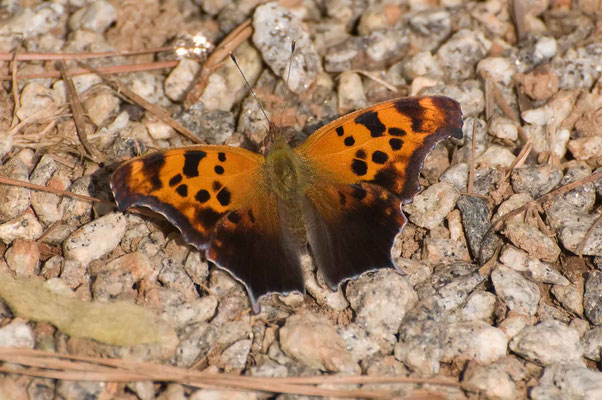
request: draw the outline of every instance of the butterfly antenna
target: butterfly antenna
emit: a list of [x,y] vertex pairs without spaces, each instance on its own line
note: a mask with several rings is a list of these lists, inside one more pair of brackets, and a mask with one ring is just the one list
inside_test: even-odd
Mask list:
[[243,72],[238,63],[234,55],[230,52],[229,55],[232,60],[241,74],[247,87],[259,106],[259,107],[265,118],[270,128],[271,129],[273,125],[264,108],[260,102],[259,101],[254,91]]
[[294,38],[291,43],[291,53],[289,58],[287,75],[286,79],[286,83],[287,87],[289,82],[292,65],[293,62],[296,45],[296,41]]

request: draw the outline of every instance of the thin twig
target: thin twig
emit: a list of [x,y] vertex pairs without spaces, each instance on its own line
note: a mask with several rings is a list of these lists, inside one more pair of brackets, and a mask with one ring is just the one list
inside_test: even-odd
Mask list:
[[[147,71],[161,69],[172,68],[178,65],[179,61],[173,60],[169,60],[167,61],[159,61],[151,63],[108,66],[98,67],[98,70],[107,74],[111,74],[131,72]],[[42,73],[22,75],[18,76],[19,79],[55,78],[61,76],[60,71],[47,71]],[[87,69],[80,68],[78,69],[71,69],[67,71],[69,76],[85,75],[91,72]],[[11,76],[6,76],[0,75],[0,81],[5,80],[10,80]]]
[[474,189],[475,163],[476,143],[476,125],[477,121],[473,120],[471,156],[469,168],[468,184],[467,191],[470,194],[472,194]]
[[13,106],[12,120],[10,126],[12,127],[16,125],[18,120],[17,113],[20,107],[20,104],[18,90],[17,70],[18,58],[17,60],[19,46],[17,47],[13,55],[11,66],[12,93],[13,97],[14,107]]
[[99,153],[98,153],[94,147],[88,142],[87,127],[85,122],[84,111],[72,79],[66,72],[64,61],[59,61],[58,66],[65,84],[66,91],[73,115],[73,120],[75,124],[76,130],[81,143],[85,150],[92,159],[98,162],[102,161],[106,158]]
[[[150,49],[138,50],[109,51],[105,52],[93,52],[71,53],[20,53],[16,59],[20,61],[43,61],[66,60],[80,59],[101,58],[120,56],[129,56],[147,54],[168,51],[174,51],[178,48],[173,46],[166,47],[163,47]],[[0,61],[9,61],[13,60],[13,53],[8,53],[0,52]]]

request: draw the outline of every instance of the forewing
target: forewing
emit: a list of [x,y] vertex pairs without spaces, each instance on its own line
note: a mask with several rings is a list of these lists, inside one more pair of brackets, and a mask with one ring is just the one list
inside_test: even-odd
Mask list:
[[132,206],[144,206],[163,215],[182,232],[185,241],[202,250],[207,248],[213,232],[219,220],[229,212],[239,208],[248,206],[254,186],[260,178],[260,169],[264,160],[263,156],[242,149],[225,146],[196,146],[165,151],[138,157],[128,161],[116,169],[111,178],[111,186],[119,209],[123,211]]
[[462,138],[462,115],[459,103],[452,99],[442,96],[424,96],[403,98],[382,103],[347,115],[326,125],[318,130],[304,143],[295,149],[299,155],[309,160],[311,164],[338,182],[345,183],[372,182],[397,195],[403,202],[409,200],[419,191],[418,176],[427,155],[439,141],[452,136],[458,138]]

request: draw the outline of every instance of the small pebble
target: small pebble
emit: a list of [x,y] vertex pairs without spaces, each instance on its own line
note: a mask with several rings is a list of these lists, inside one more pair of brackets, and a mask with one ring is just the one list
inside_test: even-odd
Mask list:
[[561,303],[564,308],[573,313],[577,315],[583,315],[584,311],[583,294],[583,290],[572,284],[567,285],[554,285],[551,290],[551,292],[557,300]]
[[541,259],[548,262],[555,262],[560,254],[560,249],[555,242],[535,227],[526,223],[518,222],[508,223],[502,232],[514,245],[528,252],[530,256]]
[[457,189],[451,184],[442,182],[430,186],[421,193],[415,196],[412,204],[403,207],[406,212],[410,215],[410,220],[417,225],[426,228],[431,229],[441,224],[447,215],[455,206],[460,195]]
[[601,361],[602,355],[602,326],[598,326],[593,328],[586,331],[583,335],[581,341],[584,351],[584,356],[588,359],[595,361]]
[[510,349],[514,352],[530,361],[546,366],[552,365],[558,363],[578,365],[583,365],[582,357],[583,351],[580,341],[580,334],[574,329],[569,327],[561,322],[553,320],[548,320],[525,328],[518,335],[514,337],[510,343]]
[[518,124],[515,122],[507,118],[496,116],[492,118],[489,124],[488,133],[495,137],[505,140],[515,141],[518,137]]
[[585,315],[594,325],[602,325],[602,271],[597,270],[591,272],[585,283],[584,304]]
[[[252,38],[254,44],[260,51],[264,60],[278,76],[285,77],[288,88],[295,93],[304,93],[316,79],[317,73],[322,69],[320,59],[308,33],[303,26],[301,20],[287,9],[274,2],[256,7],[253,19],[254,32]],[[296,42],[296,50],[291,60],[291,45],[293,38]]]
[[[477,65],[476,69],[477,73],[485,79],[489,79],[504,86],[509,86],[512,82],[513,77],[517,70],[515,63],[512,62],[510,58],[497,57],[483,58]],[[494,117],[491,122],[492,124],[497,118],[506,119],[501,117]]]
[[549,192],[558,186],[563,176],[562,171],[555,166],[550,164],[546,164],[541,166],[526,166],[519,168],[515,168],[512,172],[511,177],[512,187],[516,193],[529,193],[533,198],[537,198]]
[[18,239],[35,240],[41,237],[43,233],[43,227],[33,214],[32,212],[26,212],[15,219],[2,224],[0,224],[0,240],[6,244],[10,244],[13,240]]
[[496,145],[492,145],[487,148],[487,150],[478,157],[476,161],[479,167],[490,168],[504,167],[509,168],[513,163],[516,157],[512,153],[510,150],[504,147]]
[[491,279],[493,283],[495,291],[498,297],[512,310],[529,315],[534,315],[537,310],[540,297],[539,287],[525,278],[519,273],[499,263],[491,274]]
[[593,370],[577,365],[573,365],[555,364],[547,367],[540,379],[539,384],[530,390],[530,397],[534,400],[563,399],[583,399],[594,400],[599,399],[602,392],[602,372]]
[[125,232],[126,224],[123,214],[119,213],[110,213],[91,222],[83,226],[73,233],[64,243],[63,247],[65,258],[75,260],[84,265],[88,265],[91,261],[102,257],[110,252],[118,246]]
[[[3,199],[0,203],[0,222],[5,222],[15,218],[22,214],[30,206],[31,194],[31,190],[27,188],[23,187],[2,184],[0,187],[0,198]],[[9,178],[20,181],[29,182],[28,171],[27,166],[17,157],[13,157],[0,167],[0,176]]]
[[109,2],[100,0],[101,1],[95,1],[81,8],[73,13],[69,19],[69,26],[71,30],[83,29],[98,32],[104,32],[110,25],[114,23],[118,16],[117,11],[113,5]]
[[471,368],[469,367],[463,375],[463,383],[473,388],[477,389],[488,398],[503,400],[513,400],[517,398],[517,392],[516,385],[509,373],[501,366],[494,363],[490,365],[477,365]]
[[378,338],[376,338],[369,336],[365,329],[364,329],[355,323],[351,323],[343,327],[339,327],[338,330],[339,335],[345,340],[347,347],[350,351],[353,358],[356,362],[367,358],[379,352],[380,348],[377,343]]
[[0,347],[5,347],[22,348],[33,349],[35,342],[35,336],[31,327],[21,319],[16,319],[7,325],[0,328]]
[[360,75],[352,72],[345,72],[340,75],[339,79],[338,90],[339,94],[338,99],[338,107],[341,114],[345,114],[352,111],[367,107],[367,101]]
[[460,360],[474,360],[482,364],[489,364],[505,356],[508,343],[508,339],[503,331],[483,321],[471,321],[449,325],[446,347],[444,353],[443,361]]
[[373,337],[394,343],[396,334],[407,311],[413,307],[418,299],[415,292],[407,279],[392,269],[383,269],[374,273],[361,275],[357,280],[350,281],[346,288],[345,293],[351,307],[356,313],[355,322],[369,333]]
[[492,293],[480,290],[475,290],[468,298],[462,307],[455,315],[459,321],[474,321],[481,320],[486,322],[490,322],[492,315],[493,317],[496,298],[496,296]]
[[436,54],[436,58],[443,67],[446,76],[453,80],[461,80],[468,79],[474,76],[475,67],[477,62],[483,58],[491,44],[485,37],[471,30],[463,29],[454,34],[439,48]]
[[232,345],[225,350],[221,355],[218,365],[222,368],[227,372],[234,370],[240,370],[244,368],[247,362],[247,358],[249,354],[251,347],[251,340],[246,339],[237,342]]
[[37,242],[30,240],[16,239],[4,255],[9,268],[16,273],[17,276],[32,276],[39,272],[40,252],[39,247]]
[[346,348],[345,341],[338,335],[334,326],[325,318],[316,314],[306,313],[297,314],[287,318],[285,325],[279,330],[280,343],[284,352],[291,357],[310,367],[325,371],[342,372],[353,374],[359,374],[361,370],[358,364],[354,361]]
[[173,101],[181,101],[197,75],[201,68],[198,62],[188,59],[182,59],[174,69],[168,75],[164,82],[165,95]]
[[87,98],[83,103],[84,108],[91,121],[98,127],[100,127],[111,117],[117,114],[121,100],[110,90],[102,90]]

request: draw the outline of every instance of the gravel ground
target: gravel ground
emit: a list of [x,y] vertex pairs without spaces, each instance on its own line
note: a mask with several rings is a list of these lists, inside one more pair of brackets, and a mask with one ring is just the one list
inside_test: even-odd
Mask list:
[[[178,66],[111,76],[147,101],[162,107],[201,141],[259,150],[266,134],[266,123],[237,69],[227,60],[199,86],[198,76],[209,53],[234,29],[250,18],[252,34],[235,44],[238,62],[270,115],[281,125],[292,128],[292,141],[299,141],[320,126],[341,114],[398,96],[441,93],[460,101],[464,116],[464,139],[441,142],[428,157],[420,180],[424,189],[404,209],[410,221],[393,245],[392,256],[407,277],[388,269],[365,274],[333,293],[312,273],[307,283],[307,294],[274,295],[261,298],[262,313],[253,315],[243,286],[205,261],[203,255],[184,243],[179,232],[159,218],[115,211],[108,205],[0,184],[0,274],[33,279],[73,300],[96,301],[123,300],[153,312],[167,328],[155,344],[135,345],[79,337],[82,327],[17,312],[4,293],[0,305],[0,345],[163,363],[212,372],[268,377],[340,374],[383,376],[447,377],[466,385],[462,388],[428,387],[445,398],[462,399],[476,396],[500,399],[602,399],[602,224],[600,220],[602,179],[549,195],[542,202],[531,201],[602,170],[602,3],[598,0],[492,0],[481,2],[458,0],[309,0],[262,4],[258,1],[193,0],[103,1],[65,0],[49,1],[0,1],[0,53],[78,53],[148,49],[194,43],[196,48],[180,48]],[[10,81],[12,63],[2,62],[0,98],[0,176],[112,201],[107,179],[120,161],[147,150],[189,145],[193,142],[93,74],[72,78],[83,106],[89,151],[76,132],[63,79],[43,74],[56,69],[55,61],[23,60],[17,63],[17,88]],[[0,374],[0,398],[63,399],[235,399],[301,399],[307,396],[195,389],[177,384],[83,382]],[[174,51],[88,59],[95,68],[176,60]],[[392,390],[399,397],[417,394],[421,385],[389,384],[363,388]],[[284,84],[293,37],[297,42],[294,66]],[[493,220],[507,216],[494,234],[485,236]],[[67,69],[80,68],[70,60]]]

